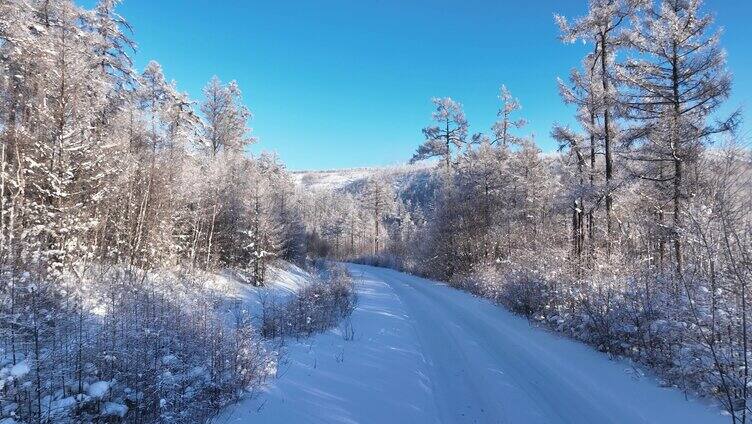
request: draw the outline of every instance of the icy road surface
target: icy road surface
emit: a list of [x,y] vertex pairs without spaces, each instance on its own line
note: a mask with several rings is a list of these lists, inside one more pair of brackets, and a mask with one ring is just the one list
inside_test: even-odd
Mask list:
[[356,281],[360,304],[352,316],[355,340],[346,342],[341,335],[341,328],[303,342],[290,342],[286,365],[280,366],[279,375],[260,397],[242,402],[228,409],[216,423],[411,423],[727,423],[730,418],[722,416],[717,408],[695,401],[687,401],[681,391],[659,387],[653,378],[642,376],[625,362],[614,361],[586,346],[529,325],[527,321],[491,303],[438,283],[386,269],[357,265],[348,265]]

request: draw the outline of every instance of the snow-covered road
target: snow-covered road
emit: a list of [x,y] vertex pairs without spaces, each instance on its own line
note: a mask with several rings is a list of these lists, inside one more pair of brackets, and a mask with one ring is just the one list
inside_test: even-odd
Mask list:
[[624,362],[612,361],[588,347],[531,326],[526,321],[489,302],[440,284],[391,270],[358,265],[349,265],[358,287],[360,303],[352,318],[357,340],[346,341],[335,331],[315,337],[309,344],[291,344],[289,353],[290,363],[285,372],[262,397],[234,406],[218,422],[261,422],[434,423],[725,423],[729,421],[716,408],[685,399],[680,391],[658,387],[653,379],[642,375]]

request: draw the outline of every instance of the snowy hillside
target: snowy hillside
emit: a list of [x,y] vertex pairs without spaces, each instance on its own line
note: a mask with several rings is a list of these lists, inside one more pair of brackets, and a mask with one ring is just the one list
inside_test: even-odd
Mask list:
[[369,178],[376,175],[380,175],[393,182],[397,188],[404,187],[413,179],[427,176],[429,172],[435,165],[431,162],[408,164],[369,168],[358,168],[316,171],[295,171],[290,174],[298,186],[315,191],[345,191],[358,192]]
[[212,282],[215,291],[223,297],[227,305],[233,305],[238,302],[252,315],[259,315],[261,308],[261,304],[264,299],[273,299],[277,301],[282,301],[288,298],[307,285],[311,283],[313,276],[308,272],[293,264],[283,261],[277,261],[267,269],[267,279],[264,286],[257,287],[247,282],[247,276],[237,271],[227,269],[215,275]]
[[347,187],[357,181],[366,179],[371,175],[378,171],[378,168],[356,168],[352,169],[331,170],[317,171],[296,171],[291,173],[291,175],[297,185],[307,189],[316,190],[339,190]]
[[533,327],[526,321],[489,302],[437,283],[390,270],[350,264],[349,269],[357,281],[359,305],[352,317],[355,339],[348,342],[340,328],[307,340],[289,342],[287,363],[278,369],[278,378],[272,381],[261,396],[229,407],[214,423],[379,423],[392,422],[433,423],[719,423],[728,421],[717,408],[686,398],[679,390],[660,387],[655,380],[630,363],[612,360],[586,346]]

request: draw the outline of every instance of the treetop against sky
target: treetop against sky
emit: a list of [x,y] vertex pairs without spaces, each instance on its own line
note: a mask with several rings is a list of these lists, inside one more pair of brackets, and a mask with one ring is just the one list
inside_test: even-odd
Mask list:
[[[549,134],[554,123],[572,124],[573,109],[563,104],[558,95],[556,77],[566,78],[591,46],[560,43],[553,15],[581,16],[587,7],[584,2],[546,0],[526,1],[470,1],[459,3],[448,1],[353,1],[341,0],[272,2],[262,1],[232,1],[124,0],[118,11],[132,24],[139,47],[134,60],[140,70],[153,58],[160,62],[168,79],[176,79],[178,88],[197,100],[206,81],[214,74],[224,81],[236,80],[254,116],[254,133],[262,141],[251,150],[275,150],[292,169],[319,169],[381,165],[408,160],[422,137],[420,130],[430,119],[432,97],[450,96],[464,105],[471,133],[487,130],[496,118],[499,87],[504,83],[522,103],[521,115],[530,122],[526,128],[545,151],[557,148]],[[732,95],[723,112],[748,105],[752,91],[752,50],[745,45],[752,36],[752,29],[746,20],[752,13],[750,1],[707,0],[704,7],[716,14],[716,24],[724,27],[722,41],[734,79]],[[740,129],[745,139],[749,137],[748,123]],[[94,0],[80,0],[88,7]]]

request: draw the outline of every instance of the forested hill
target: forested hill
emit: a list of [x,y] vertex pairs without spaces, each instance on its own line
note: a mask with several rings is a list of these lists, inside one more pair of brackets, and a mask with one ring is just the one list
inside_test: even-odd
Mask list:
[[291,176],[298,186],[306,190],[323,191],[329,190],[356,193],[362,192],[369,178],[379,177],[389,181],[396,191],[401,192],[411,186],[418,185],[428,179],[432,171],[435,167],[435,163],[418,163],[416,164],[403,164],[390,166],[319,170],[312,170],[292,171]]

